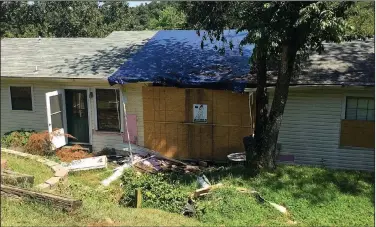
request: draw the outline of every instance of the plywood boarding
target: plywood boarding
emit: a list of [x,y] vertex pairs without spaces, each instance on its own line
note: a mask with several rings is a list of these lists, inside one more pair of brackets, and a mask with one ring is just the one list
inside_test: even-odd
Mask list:
[[340,145],[342,146],[357,147],[370,148],[374,148],[375,140],[375,122],[371,121],[351,120],[342,120],[341,123],[341,130]]
[[[144,124],[145,146],[151,149],[156,150],[169,157],[185,159],[225,160],[228,153],[243,151],[242,138],[253,132],[252,118],[250,116],[248,98],[248,94],[236,94],[229,91],[222,91],[203,89],[185,89],[162,87],[143,87]],[[207,112],[207,123],[193,123],[193,104],[206,104],[208,109]]]

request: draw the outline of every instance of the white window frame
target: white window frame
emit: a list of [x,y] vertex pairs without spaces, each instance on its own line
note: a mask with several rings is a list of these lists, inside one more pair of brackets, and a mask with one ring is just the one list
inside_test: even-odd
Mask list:
[[[8,88],[9,98],[9,102],[10,110],[16,112],[33,113],[35,112],[35,105],[34,90],[33,85],[29,84],[21,84],[23,85],[17,84],[10,84]],[[30,87],[31,91],[31,98],[32,106],[32,110],[13,110],[12,103],[11,87]]]
[[[93,89],[94,109],[95,113],[94,115],[95,127],[95,131],[99,132],[110,133],[123,133],[124,129],[124,115],[122,105],[123,101],[123,97],[121,89],[117,88],[105,88],[97,87]],[[120,111],[120,131],[112,131],[98,130],[98,126],[97,105],[96,93],[97,89],[104,90],[117,90],[119,91],[120,101],[119,105]]]
[[373,94],[354,94],[348,93],[343,96],[341,110],[341,120],[346,120],[346,111],[347,99],[348,97],[353,98],[351,97],[356,98],[374,98],[376,100],[374,96],[371,95]]

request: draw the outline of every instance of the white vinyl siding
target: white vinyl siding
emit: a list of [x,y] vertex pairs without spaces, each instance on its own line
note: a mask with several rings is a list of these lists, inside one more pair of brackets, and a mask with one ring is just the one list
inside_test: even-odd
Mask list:
[[[366,170],[374,170],[374,149],[353,148],[349,149],[339,148],[341,121],[344,117],[342,113],[345,97],[348,91],[344,88],[341,89],[327,90],[308,89],[304,91],[290,89],[289,96],[286,106],[279,135],[278,142],[282,144],[281,154],[291,154],[295,156],[295,163],[299,164],[316,165],[336,168]],[[352,91],[351,95],[359,96],[366,95],[366,97],[373,96],[375,89],[367,90]],[[269,103],[272,103],[273,93],[269,97]]]
[[[19,79],[10,81],[2,79],[1,84],[1,135],[9,131],[21,129],[21,128],[39,131],[47,130],[47,119],[45,93],[60,89],[85,88],[89,88],[89,92],[93,92],[95,95],[95,88],[111,88],[106,80],[98,80],[98,82],[89,83],[85,81],[49,82],[32,81]],[[113,147],[114,145],[123,143],[123,134],[118,132],[113,132],[109,133],[105,132],[99,132],[95,130],[96,122],[95,97],[89,99],[90,101],[90,107],[89,111],[90,119],[89,123],[92,134],[91,143],[94,151],[98,151],[106,147]],[[126,106],[128,114],[137,114],[138,138],[138,145],[143,146],[144,142],[142,103],[142,84],[126,84],[127,100]],[[33,89],[32,95],[33,105],[33,111],[11,111],[10,100],[9,86],[13,85],[27,86],[31,85]]]

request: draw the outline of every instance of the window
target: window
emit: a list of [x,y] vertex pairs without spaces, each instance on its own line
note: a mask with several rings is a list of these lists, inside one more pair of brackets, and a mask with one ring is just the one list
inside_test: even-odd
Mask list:
[[11,86],[10,89],[11,100],[12,110],[25,110],[32,111],[32,96],[31,87],[21,87]]
[[120,131],[120,97],[118,89],[96,89],[96,96],[97,118],[97,122],[98,130],[105,131]]
[[374,99],[372,98],[349,97],[348,97],[347,96],[346,103],[346,110],[345,119],[350,120],[361,120],[374,121],[375,110]]
[[346,106],[345,119],[341,120],[340,147],[352,147],[369,148],[374,149],[375,140],[375,136],[374,105],[374,98],[354,97],[346,97]]

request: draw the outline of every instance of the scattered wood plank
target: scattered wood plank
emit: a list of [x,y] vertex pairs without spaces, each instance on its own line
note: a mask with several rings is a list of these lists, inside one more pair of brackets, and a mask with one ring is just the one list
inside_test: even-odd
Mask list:
[[208,192],[214,189],[216,189],[223,186],[223,184],[221,183],[218,184],[209,186],[204,188],[198,189],[195,191],[193,197],[196,198],[204,195],[210,193]]
[[1,183],[6,184],[17,186],[33,186],[34,182],[34,176],[20,173],[11,171],[9,170],[3,170],[2,174],[1,175]]
[[60,196],[48,193],[37,192],[21,188],[8,185],[1,184],[1,192],[29,199],[38,201],[39,202],[47,203],[59,208],[61,208],[67,211],[72,211],[82,206],[82,201],[67,197]]

